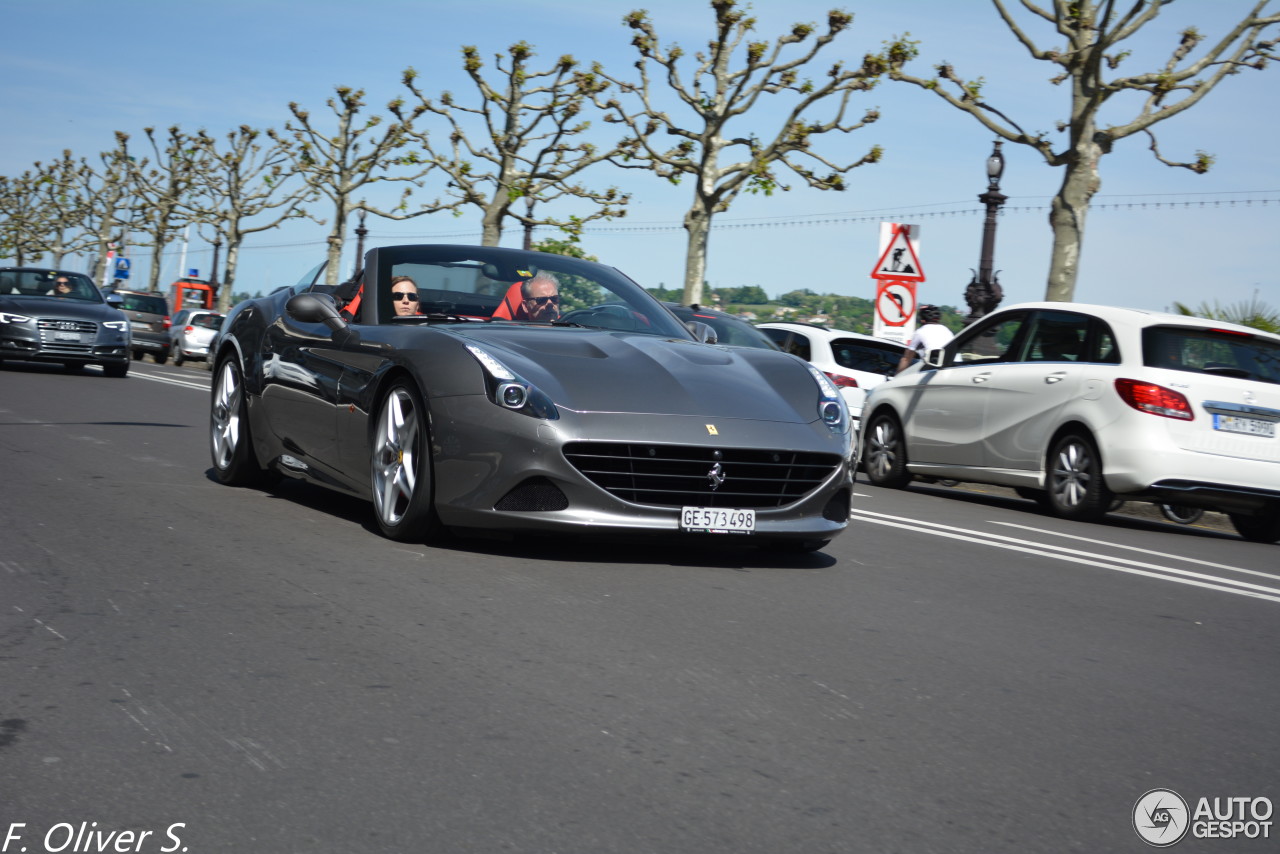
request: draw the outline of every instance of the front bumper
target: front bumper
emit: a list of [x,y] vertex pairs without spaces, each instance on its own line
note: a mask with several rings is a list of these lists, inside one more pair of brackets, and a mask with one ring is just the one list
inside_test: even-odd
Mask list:
[[105,330],[98,332],[91,343],[66,342],[46,339],[36,330],[20,330],[7,329],[0,333],[0,358],[31,361],[90,364],[115,364],[129,361],[129,350],[124,334]]
[[[458,527],[550,532],[660,534],[690,536],[719,536],[727,542],[746,544],[771,539],[831,539],[847,528],[852,485],[853,459],[851,445],[821,423],[805,424],[684,416],[565,412],[559,420],[545,421],[500,409],[482,396],[466,396],[433,401],[433,448],[437,513],[445,524]],[[563,448],[573,442],[625,443],[656,448],[723,448],[726,454],[743,449],[778,449],[831,456],[836,462],[819,485],[781,507],[756,507],[756,532],[748,535],[687,534],[680,529],[680,506],[643,504],[623,500],[587,477],[567,459]],[[561,509],[540,509],[537,501],[528,502],[529,509],[508,509],[524,491],[541,489],[562,494]],[[690,498],[690,507],[719,501],[708,485],[705,499]],[[710,441],[707,421],[712,421],[719,434]],[[736,471],[726,463],[731,489]]]

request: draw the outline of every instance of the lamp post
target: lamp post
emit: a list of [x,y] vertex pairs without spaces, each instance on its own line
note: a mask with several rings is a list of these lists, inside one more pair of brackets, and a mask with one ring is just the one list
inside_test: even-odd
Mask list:
[[977,197],[986,207],[981,255],[978,271],[967,287],[965,293],[965,299],[971,309],[966,321],[972,323],[994,310],[1002,300],[1003,291],[998,281],[998,273],[993,271],[993,262],[998,210],[1008,197],[998,191],[1005,163],[1001,150],[1002,142],[998,140],[994,144],[993,153],[987,158],[986,169],[989,181],[987,191]]
[[360,209],[358,216],[359,226],[354,230],[357,238],[356,258],[352,278],[359,274],[362,268],[364,249],[364,240],[368,232],[365,226],[365,219],[368,212],[364,209]]

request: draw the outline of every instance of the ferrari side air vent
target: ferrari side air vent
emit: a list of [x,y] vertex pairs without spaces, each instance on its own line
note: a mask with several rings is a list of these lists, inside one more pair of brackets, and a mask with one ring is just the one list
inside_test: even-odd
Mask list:
[[837,469],[842,459],[835,454],[749,449],[724,449],[631,443],[577,442],[566,444],[563,452],[570,463],[595,484],[623,500],[638,504],[665,506],[711,506],[745,508],[769,508],[789,505],[811,493]]

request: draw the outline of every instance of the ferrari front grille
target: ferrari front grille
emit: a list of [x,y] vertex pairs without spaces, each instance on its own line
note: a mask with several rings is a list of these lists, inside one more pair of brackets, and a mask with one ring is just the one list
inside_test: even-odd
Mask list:
[[567,444],[563,450],[568,461],[590,481],[620,499],[637,504],[673,507],[700,506],[747,508],[769,508],[786,506],[808,495],[832,475],[842,461],[838,455],[789,451],[727,449],[630,443],[576,442]]

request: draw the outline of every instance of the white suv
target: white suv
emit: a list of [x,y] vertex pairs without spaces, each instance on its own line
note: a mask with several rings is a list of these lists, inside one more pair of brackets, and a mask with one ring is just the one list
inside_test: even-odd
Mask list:
[[905,348],[898,343],[853,332],[831,329],[810,324],[793,322],[768,322],[757,326],[783,350],[810,362],[835,383],[844,398],[855,426],[859,423],[868,390],[880,384],[895,371]]
[[1115,498],[1168,503],[1225,512],[1243,538],[1260,542],[1280,541],[1280,336],[1214,320],[1128,309],[1068,303],[1027,303],[998,311],[960,332],[952,343],[873,390],[866,400],[862,458],[872,484],[902,488],[914,475],[1006,485],[1064,518],[1091,520],[1102,517]]

